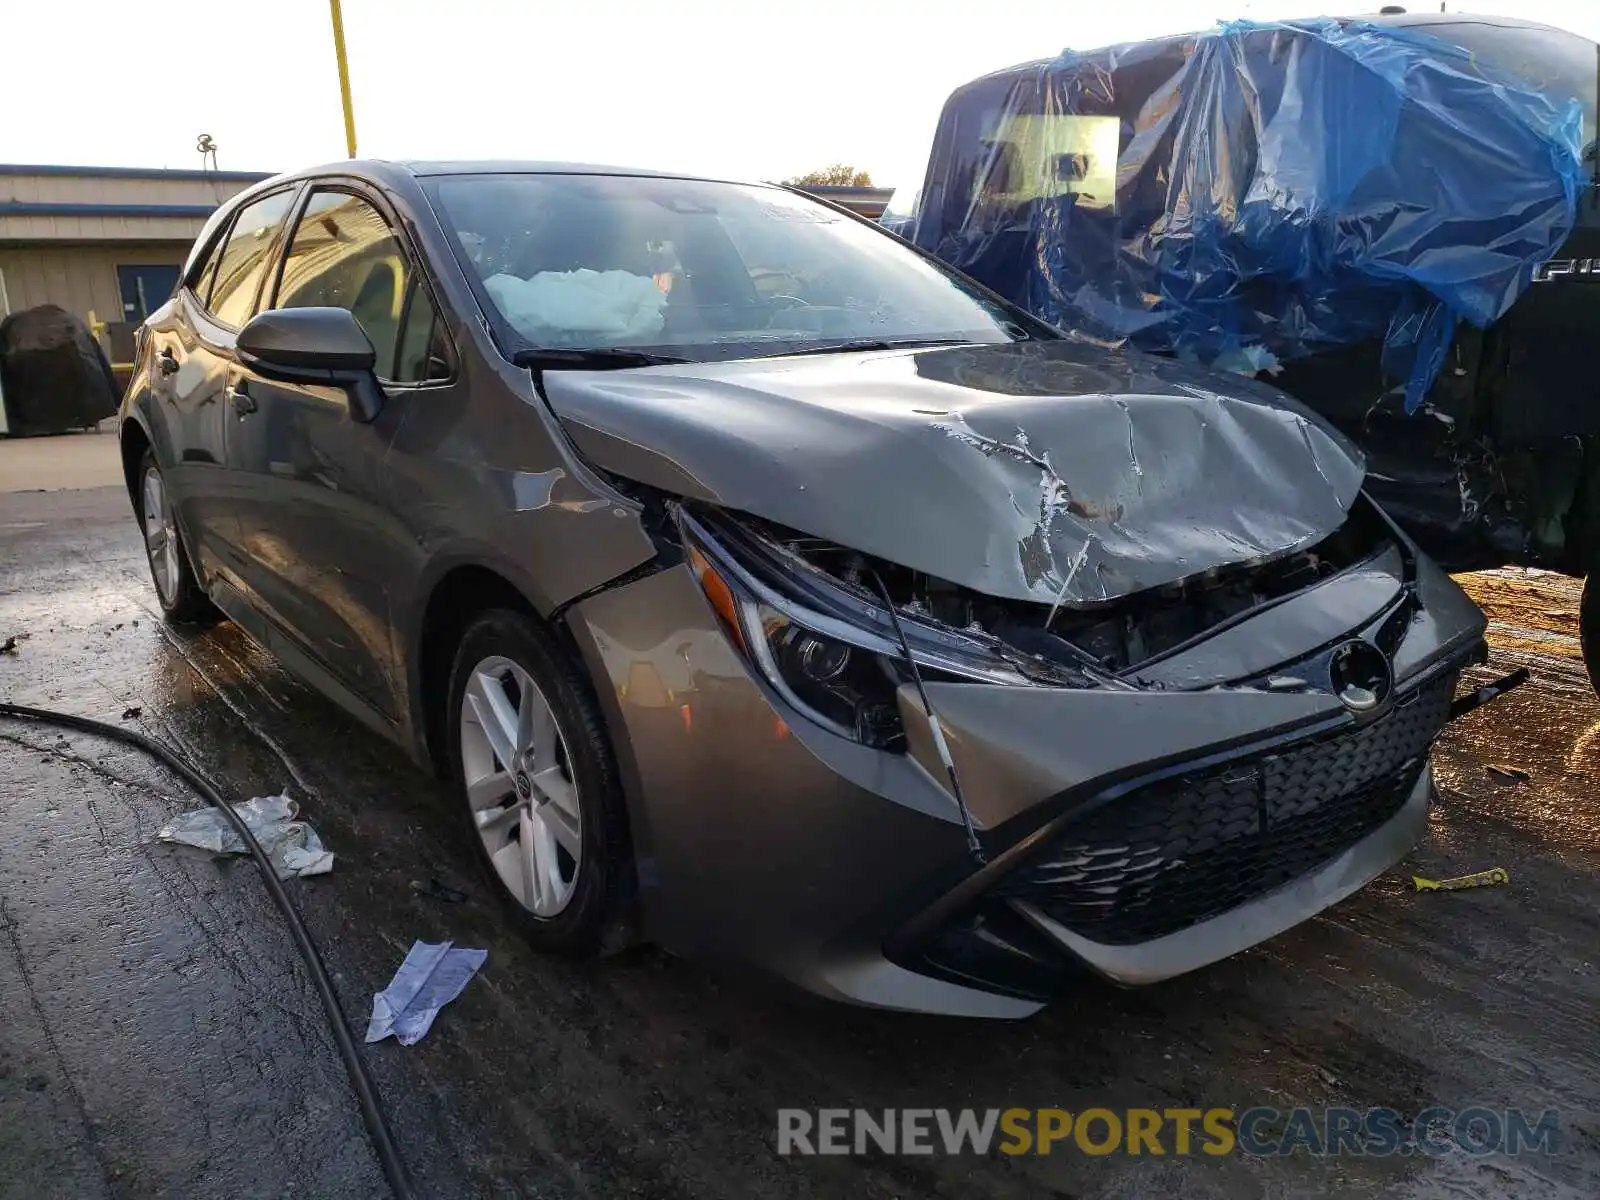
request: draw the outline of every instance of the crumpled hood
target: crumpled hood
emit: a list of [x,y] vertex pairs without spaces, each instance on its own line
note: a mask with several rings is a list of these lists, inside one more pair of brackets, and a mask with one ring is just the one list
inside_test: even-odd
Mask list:
[[545,372],[544,392],[582,452],[603,469],[679,495],[716,502],[997,597],[1081,606],[1103,602],[1229,564],[1281,554],[1317,541],[1340,526],[1361,485],[1365,466],[1353,446],[1292,399],[1248,380],[1066,340],[675,365],[618,371]]

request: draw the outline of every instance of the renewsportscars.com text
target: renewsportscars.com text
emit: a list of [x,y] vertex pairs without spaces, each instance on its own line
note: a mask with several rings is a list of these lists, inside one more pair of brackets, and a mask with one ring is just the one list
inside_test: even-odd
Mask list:
[[1409,1118],[1392,1108],[1279,1108],[1260,1106],[1237,1112],[1230,1108],[1113,1109],[1097,1107],[1075,1111],[1055,1108],[961,1109],[779,1109],[777,1147],[782,1155],[958,1155],[1079,1153],[1089,1155],[1289,1155],[1299,1150],[1314,1155],[1354,1156],[1556,1153],[1561,1145],[1558,1114],[1546,1110],[1535,1116],[1516,1109],[1432,1107]]

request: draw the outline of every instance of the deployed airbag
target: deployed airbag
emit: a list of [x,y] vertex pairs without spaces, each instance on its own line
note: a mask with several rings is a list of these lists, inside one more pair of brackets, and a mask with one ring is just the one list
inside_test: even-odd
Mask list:
[[1206,34],[1063,55],[979,79],[953,95],[940,120],[915,232],[916,242],[1053,323],[1156,351],[1247,369],[1341,345],[1382,339],[1385,373],[1404,382],[1408,407],[1420,404],[1439,369],[1458,320],[1485,328],[1502,316],[1569,233],[1582,185],[1580,107],[1556,104],[1436,37],[1372,23],[1318,20],[1280,24],[1230,23]]
[[484,286],[511,324],[538,344],[553,345],[579,344],[592,346],[597,338],[617,341],[658,335],[664,323],[663,311],[667,298],[653,278],[619,270],[597,271],[585,268],[567,272],[540,272],[527,279],[500,273],[487,279]]

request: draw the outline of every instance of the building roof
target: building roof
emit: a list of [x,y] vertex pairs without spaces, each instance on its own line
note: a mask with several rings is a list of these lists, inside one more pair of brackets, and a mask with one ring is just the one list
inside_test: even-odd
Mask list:
[[147,240],[192,241],[212,212],[243,188],[271,177],[263,173],[0,163],[0,242],[93,242]]
[[216,171],[195,169],[79,166],[74,165],[0,164],[0,177],[17,176],[35,176],[83,178],[210,181],[252,183],[271,178],[271,172]]

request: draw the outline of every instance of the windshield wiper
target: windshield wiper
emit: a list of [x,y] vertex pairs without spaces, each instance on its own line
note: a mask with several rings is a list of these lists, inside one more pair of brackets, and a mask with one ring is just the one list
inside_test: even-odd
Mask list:
[[864,339],[776,352],[762,357],[779,357],[888,350],[976,344],[969,339],[902,339],[898,340]]
[[547,369],[566,367],[589,368],[624,368],[683,363],[686,359],[621,348],[598,347],[594,348],[531,348],[515,352],[512,360],[517,366]]

